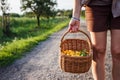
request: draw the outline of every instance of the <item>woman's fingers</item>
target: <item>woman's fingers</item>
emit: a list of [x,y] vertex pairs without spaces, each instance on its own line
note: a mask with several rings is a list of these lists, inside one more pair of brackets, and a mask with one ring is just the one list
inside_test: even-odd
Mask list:
[[73,32],[77,32],[79,29],[80,25],[80,21],[79,21],[72,19],[71,20],[69,24],[68,31]]
[[77,32],[79,30],[79,26],[70,26],[69,29],[70,32]]

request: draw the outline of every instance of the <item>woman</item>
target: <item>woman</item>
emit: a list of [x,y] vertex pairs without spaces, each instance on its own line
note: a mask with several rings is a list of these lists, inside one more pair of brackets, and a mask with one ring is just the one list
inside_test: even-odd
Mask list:
[[[87,23],[88,31],[90,32],[92,44],[93,46],[93,53],[92,70],[94,80],[105,80],[105,69],[104,62],[106,49],[107,37],[107,30],[110,30],[111,34],[111,50],[113,66],[112,71],[113,80],[120,80],[120,0],[90,0],[88,4],[87,4],[85,8],[86,8],[85,13]],[[80,4],[82,0],[74,0],[73,14],[71,19],[69,23],[69,28],[67,29],[71,32],[77,32],[80,26],[80,12],[82,4]]]

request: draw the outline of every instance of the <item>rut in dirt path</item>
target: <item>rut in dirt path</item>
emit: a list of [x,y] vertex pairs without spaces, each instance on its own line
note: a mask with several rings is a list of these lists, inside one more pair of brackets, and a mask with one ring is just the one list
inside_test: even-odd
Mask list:
[[[35,47],[32,51],[25,55],[22,59],[15,61],[13,65],[9,66],[10,67],[0,69],[0,80],[93,80],[92,74],[90,68],[89,72],[82,74],[74,74],[68,73],[61,71],[60,67],[59,66],[59,50],[60,40],[63,34],[66,30],[66,28],[62,30],[58,32],[57,32],[49,37],[46,41],[39,43],[39,45]],[[111,71],[111,62],[109,62],[111,59],[111,55],[109,54],[107,54],[106,63],[106,72],[107,72],[106,76],[106,80],[112,80],[111,77],[110,73]],[[83,23],[82,23],[83,29],[86,30],[85,24]],[[107,52],[109,53],[109,49]],[[109,42],[109,39],[108,40]]]

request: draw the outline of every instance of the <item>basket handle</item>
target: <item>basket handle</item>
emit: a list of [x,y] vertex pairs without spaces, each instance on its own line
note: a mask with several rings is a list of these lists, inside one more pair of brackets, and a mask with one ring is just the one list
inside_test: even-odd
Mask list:
[[[88,39],[89,40],[91,49],[92,49],[92,43],[90,38],[87,33],[81,30],[78,30],[78,32],[80,32],[84,34]],[[66,31],[61,39],[61,43],[62,42],[65,36],[69,33],[71,32],[69,31],[67,31],[67,33]]]

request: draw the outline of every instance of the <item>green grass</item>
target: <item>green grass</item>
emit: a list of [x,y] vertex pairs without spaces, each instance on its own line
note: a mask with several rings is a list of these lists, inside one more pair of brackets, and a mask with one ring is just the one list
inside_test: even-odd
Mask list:
[[41,27],[39,28],[36,27],[36,23],[35,19],[23,18],[14,18],[16,19],[11,19],[13,20],[11,24],[12,25],[11,30],[13,33],[14,34],[10,36],[12,37],[8,37],[4,36],[0,39],[0,67],[4,67],[9,65],[13,63],[16,59],[21,58],[24,54],[25,56],[25,53],[29,51],[38,44],[38,43],[47,39],[49,35],[50,35],[59,30],[63,28],[67,25],[68,25],[69,20],[67,19],[50,19],[49,23],[47,20],[41,20]]

